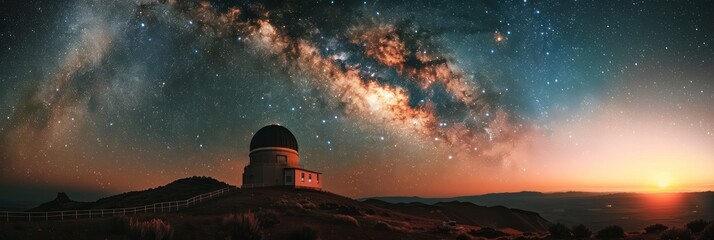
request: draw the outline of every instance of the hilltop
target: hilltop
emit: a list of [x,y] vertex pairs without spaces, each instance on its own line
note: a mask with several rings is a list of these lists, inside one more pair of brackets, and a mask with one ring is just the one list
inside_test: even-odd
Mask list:
[[80,202],[71,200],[65,193],[59,192],[57,198],[51,201],[29,210],[34,212],[45,211],[74,210],[111,208],[117,208],[138,206],[161,202],[183,200],[200,194],[217,190],[230,186],[225,183],[209,177],[201,177],[196,176],[177,180],[166,185],[155,188],[152,188],[140,191],[134,191],[120,194],[100,199],[94,202]]
[[[536,213],[506,208],[487,208],[468,203],[451,202],[431,205],[423,204],[392,204],[375,200],[359,201],[332,193],[321,191],[274,187],[254,189],[237,189],[224,196],[175,212],[130,216],[142,220],[159,219],[171,225],[174,232],[174,239],[224,239],[230,232],[225,220],[250,214],[260,226],[264,239],[285,239],[301,231],[311,230],[323,239],[453,239],[458,234],[464,234],[486,227],[490,227],[502,230],[504,234],[518,236],[525,232],[544,232],[549,223]],[[148,204],[159,201],[181,200],[199,194],[222,188],[229,185],[211,178],[189,178],[175,181],[165,186],[113,196],[86,203],[75,202],[64,196],[37,207],[33,211],[66,209],[71,206],[80,206],[86,209],[127,206],[135,204]],[[92,239],[96,238],[125,239],[127,218],[114,217],[99,219],[81,219],[61,222],[57,221],[27,223],[23,222],[12,223],[12,228],[0,227],[0,239],[21,237],[28,239],[64,238],[69,239]],[[457,225],[454,229],[446,230],[436,228],[445,220],[455,220]]]

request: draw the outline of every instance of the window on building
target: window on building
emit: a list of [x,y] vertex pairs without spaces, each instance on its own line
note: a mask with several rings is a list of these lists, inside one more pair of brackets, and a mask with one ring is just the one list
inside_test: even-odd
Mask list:
[[320,174],[316,174],[316,179],[318,184],[320,180]]
[[301,181],[304,182],[305,180],[305,173],[301,173]]
[[312,182],[312,174],[309,174],[308,177],[308,181],[311,182]]
[[288,183],[292,183],[292,176],[290,175],[286,175],[285,181]]
[[276,155],[276,159],[277,163],[280,163],[287,164],[287,156],[283,155]]

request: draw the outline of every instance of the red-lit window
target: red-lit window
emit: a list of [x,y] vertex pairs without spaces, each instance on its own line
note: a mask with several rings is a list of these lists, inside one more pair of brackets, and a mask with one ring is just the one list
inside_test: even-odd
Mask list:
[[309,178],[308,177],[308,182],[312,182],[312,174],[309,174],[308,176]]
[[319,184],[320,178],[320,174],[316,174],[316,179]]
[[304,172],[302,173],[301,174],[301,181],[304,182],[305,180],[305,176]]

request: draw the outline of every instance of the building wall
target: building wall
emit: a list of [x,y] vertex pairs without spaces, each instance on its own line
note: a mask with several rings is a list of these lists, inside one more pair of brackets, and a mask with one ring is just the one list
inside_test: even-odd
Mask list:
[[[301,169],[286,169],[285,174],[286,178],[284,184],[300,188],[322,189],[322,183],[324,180],[321,174],[319,173],[308,171]],[[292,182],[288,181],[287,176],[291,176]]]
[[[299,159],[299,155],[294,149],[275,147],[269,148],[261,148],[253,150],[249,155],[250,161],[250,165],[267,164],[281,164],[286,165],[289,167],[300,168]],[[285,156],[282,159],[277,156]]]
[[301,169],[298,153],[292,149],[275,147],[269,148],[261,148],[253,150],[249,155],[250,159],[250,163],[245,168],[242,176],[243,182],[242,188],[248,188],[274,186],[292,186],[300,188],[322,189],[322,184],[323,180],[321,174],[319,173]]
[[262,164],[258,165],[249,165],[244,168],[243,179],[243,188],[261,187],[270,186],[277,186],[282,185],[283,169],[287,166],[280,164]]
[[298,153],[292,149],[275,147],[276,148],[267,148],[255,149],[249,154],[250,162],[244,169],[242,177],[243,188],[261,187],[270,186],[280,186],[284,185],[284,173],[283,169],[291,167],[300,167]]

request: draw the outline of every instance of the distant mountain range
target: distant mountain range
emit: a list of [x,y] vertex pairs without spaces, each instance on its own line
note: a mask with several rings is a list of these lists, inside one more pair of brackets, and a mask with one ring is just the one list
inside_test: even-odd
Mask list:
[[441,202],[430,204],[416,202],[408,203],[390,203],[375,199],[367,199],[362,202],[379,207],[412,215],[427,218],[435,219],[452,220],[458,223],[477,226],[486,226],[499,229],[503,229],[510,228],[525,232],[533,232],[544,231],[551,223],[536,213],[517,209],[510,209],[502,206],[488,207],[480,206],[472,203],[455,201],[449,202]]
[[672,226],[681,226],[687,222],[697,219],[714,219],[714,192],[677,193],[609,193],[575,192],[546,193],[536,192],[496,193],[491,194],[445,198],[399,197],[377,197],[369,198],[391,203],[412,203],[435,204],[441,202],[466,202],[486,206],[503,206],[511,208],[526,209],[536,212],[545,218],[553,222],[559,222],[569,225],[573,225],[583,223],[594,229],[599,229],[608,225],[617,224],[630,231],[636,231],[655,223],[660,223]]

